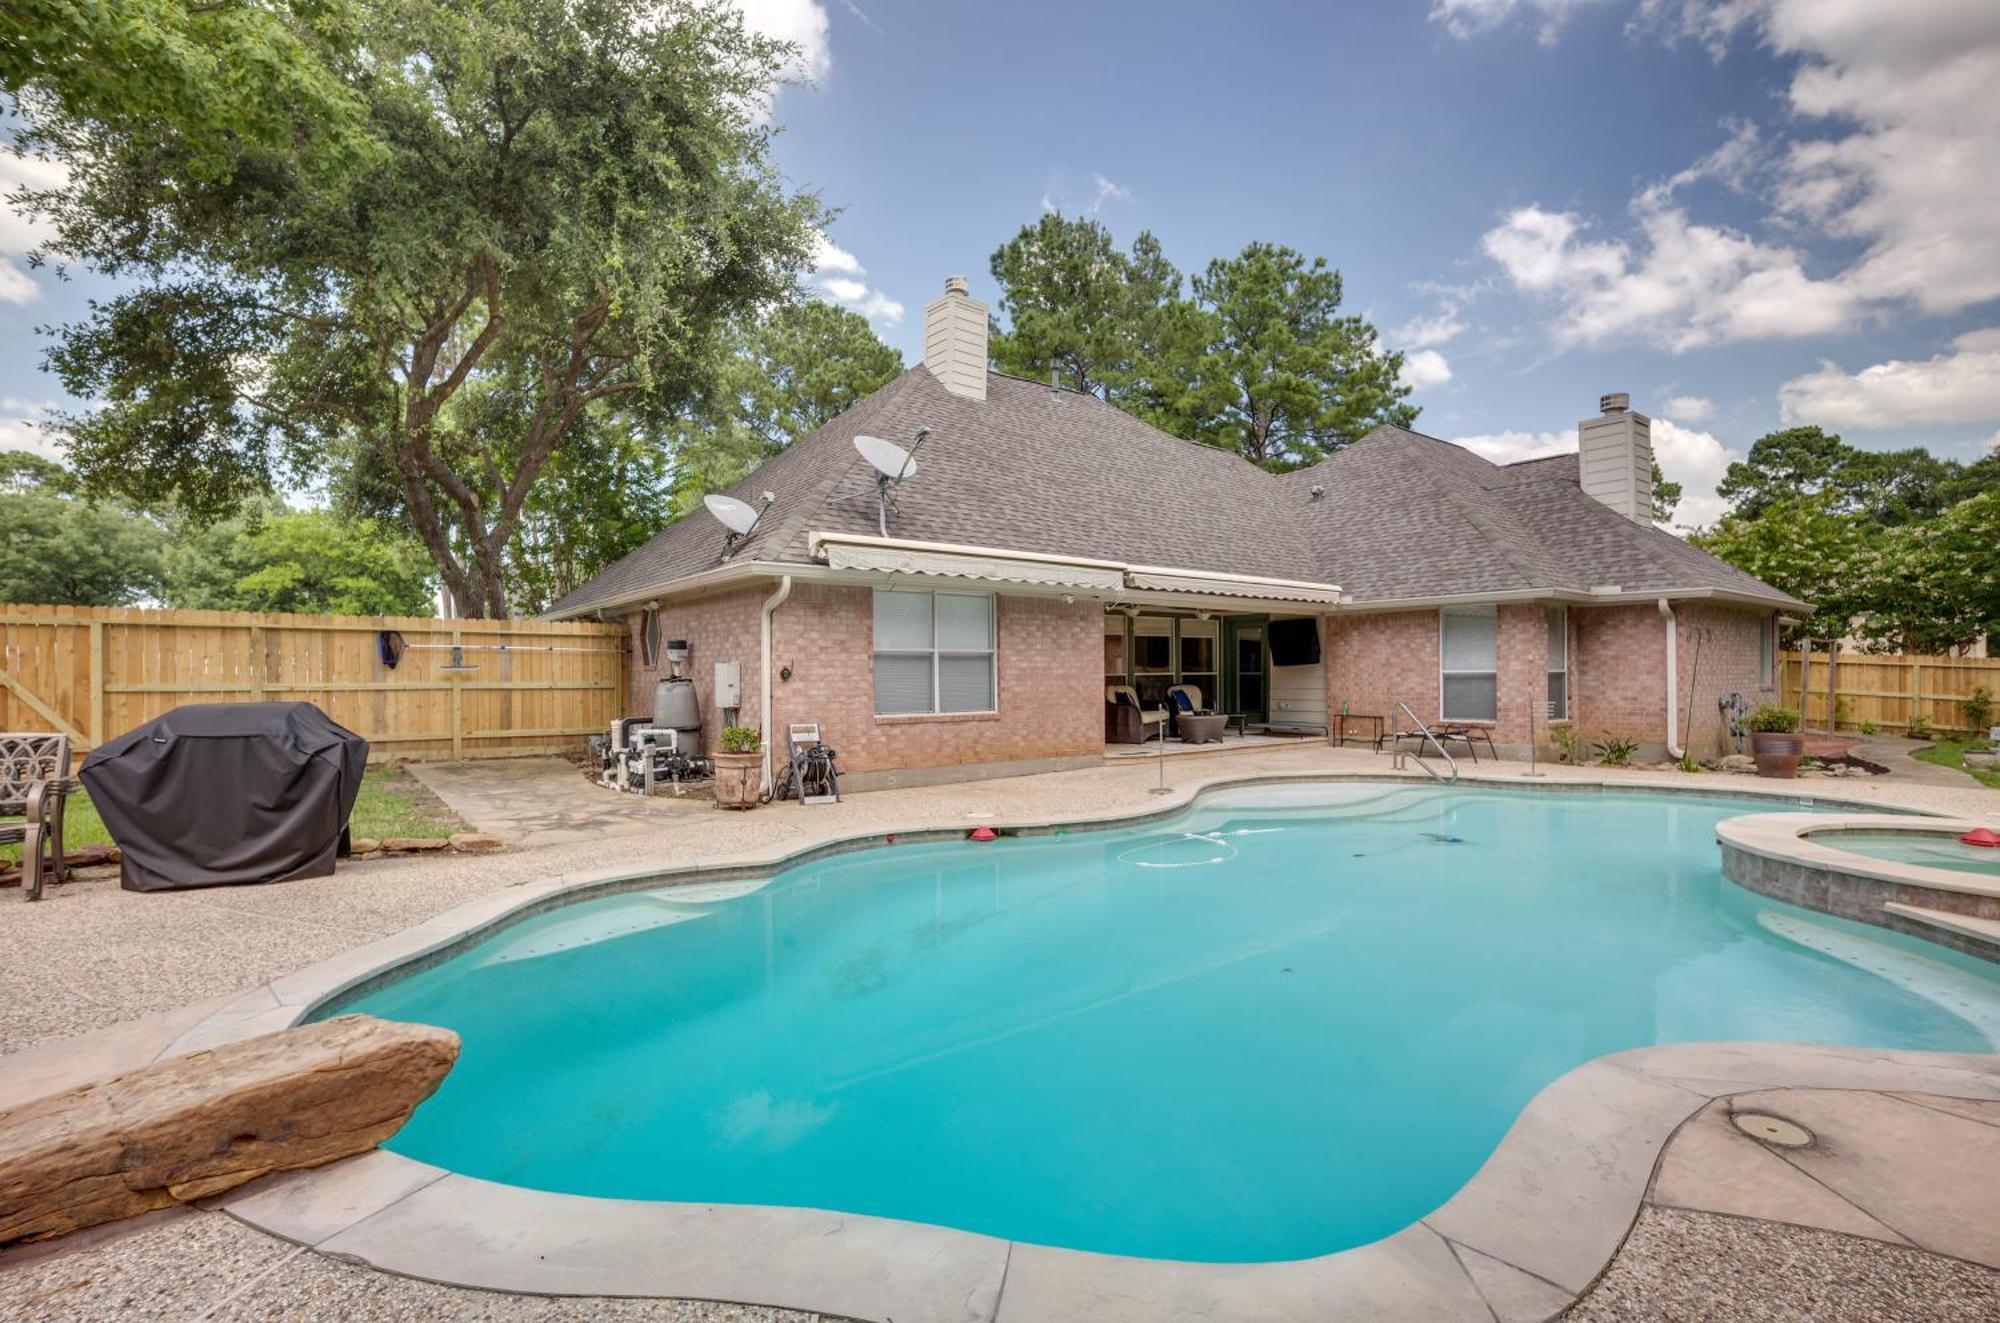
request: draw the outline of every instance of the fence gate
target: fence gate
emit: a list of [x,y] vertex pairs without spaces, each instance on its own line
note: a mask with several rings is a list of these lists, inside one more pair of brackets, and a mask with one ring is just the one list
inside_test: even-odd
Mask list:
[[[510,756],[571,750],[623,712],[626,701],[626,638],[621,626],[602,623],[323,616],[0,604],[0,730],[54,730],[84,750],[186,702],[309,700],[371,743],[371,758],[424,760]],[[402,647],[394,667],[385,662],[384,632]]]

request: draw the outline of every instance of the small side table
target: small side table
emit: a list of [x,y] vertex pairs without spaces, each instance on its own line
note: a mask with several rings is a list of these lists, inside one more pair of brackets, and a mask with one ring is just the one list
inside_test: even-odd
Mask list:
[[1351,713],[1331,713],[1333,741],[1336,745],[1344,745],[1349,737],[1350,723],[1357,723],[1365,727],[1367,732],[1362,738],[1368,740],[1379,749],[1386,729],[1386,720],[1382,715]]

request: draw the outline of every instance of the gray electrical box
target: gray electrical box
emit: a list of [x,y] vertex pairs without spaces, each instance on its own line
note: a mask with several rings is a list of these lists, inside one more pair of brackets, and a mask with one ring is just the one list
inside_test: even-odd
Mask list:
[[742,704],[740,663],[735,661],[715,662],[714,671],[714,706],[719,709],[741,708]]

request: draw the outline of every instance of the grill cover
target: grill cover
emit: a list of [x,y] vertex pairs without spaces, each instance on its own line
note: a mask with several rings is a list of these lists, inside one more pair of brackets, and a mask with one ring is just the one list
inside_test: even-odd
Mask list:
[[330,875],[346,844],[346,830],[367,758],[368,742],[336,724],[311,703],[185,704],[92,751],[79,775],[123,856],[120,882],[128,890],[149,891],[268,882]]

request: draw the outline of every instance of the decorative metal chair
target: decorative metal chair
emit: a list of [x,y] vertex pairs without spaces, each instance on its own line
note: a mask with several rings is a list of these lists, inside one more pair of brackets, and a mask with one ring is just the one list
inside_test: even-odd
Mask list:
[[0,733],[0,819],[17,818],[21,821],[0,821],[0,844],[22,844],[22,883],[26,901],[40,900],[45,880],[66,881],[63,836],[63,804],[70,787],[70,750],[67,736],[38,733]]

